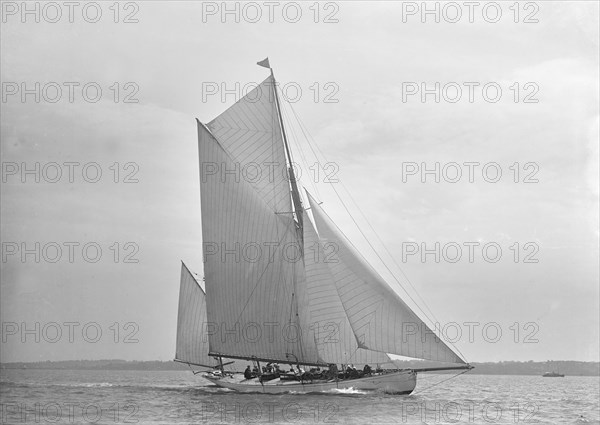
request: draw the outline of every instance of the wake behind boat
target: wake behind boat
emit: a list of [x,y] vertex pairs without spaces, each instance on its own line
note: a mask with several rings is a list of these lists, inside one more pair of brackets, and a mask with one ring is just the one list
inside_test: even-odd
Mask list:
[[[416,372],[472,368],[426,325],[404,302],[356,249],[310,194],[306,192],[309,207],[305,209],[294,172],[293,161],[285,130],[275,78],[267,58],[257,64],[270,69],[270,76],[228,109],[206,125],[197,121],[198,132],[204,275],[204,287],[182,263],[177,334],[176,360],[203,369],[219,370],[203,376],[218,386],[244,392],[316,392],[347,388],[409,394],[416,386]],[[427,369],[395,370],[389,354],[436,361],[447,365]],[[291,369],[285,373],[276,368],[281,364]]]

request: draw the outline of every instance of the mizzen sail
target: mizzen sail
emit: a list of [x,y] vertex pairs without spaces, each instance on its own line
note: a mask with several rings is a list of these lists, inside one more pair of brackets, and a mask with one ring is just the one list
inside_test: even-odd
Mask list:
[[206,301],[205,292],[187,267],[182,263],[181,271],[180,286],[175,360],[199,366],[211,368],[217,366],[218,362],[213,358],[208,355],[209,351],[208,342],[203,330],[207,320],[206,309]]

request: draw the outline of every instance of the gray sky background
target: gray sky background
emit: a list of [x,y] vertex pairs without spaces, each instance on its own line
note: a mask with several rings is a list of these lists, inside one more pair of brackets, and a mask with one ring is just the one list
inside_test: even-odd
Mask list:
[[[2,83],[97,82],[104,90],[98,103],[85,102],[77,88],[73,104],[64,97],[55,104],[12,95],[1,101],[2,164],[97,163],[104,173],[98,183],[86,183],[77,167],[73,184],[64,175],[58,183],[26,181],[10,174],[2,185],[2,242],[36,244],[78,242],[73,263],[68,262],[66,247],[56,264],[13,255],[3,259],[1,278],[1,321],[18,323],[18,335],[3,334],[1,361],[122,358],[168,360],[174,357],[180,259],[201,275],[202,266],[198,168],[195,117],[206,123],[235,101],[234,97],[209,96],[203,103],[203,83],[260,83],[269,73],[254,64],[268,55],[280,84],[296,82],[304,93],[293,106],[328,160],[340,165],[338,175],[440,323],[479,322],[471,342],[466,325],[457,346],[470,361],[573,359],[592,361],[599,357],[598,181],[598,2],[539,3],[538,23],[514,23],[508,2],[502,3],[503,17],[498,23],[487,23],[476,9],[474,23],[420,22],[418,14],[402,23],[402,3],[338,2],[337,23],[315,23],[308,3],[298,24],[286,22],[277,8],[274,22],[221,22],[220,14],[203,20],[200,2],[138,2],[137,23],[115,23],[108,3],[102,3],[103,17],[97,24],[87,23],[76,12],[74,21],[20,23],[20,16],[6,16],[1,31]],[[478,167],[474,183],[422,182],[417,175],[402,181],[402,162],[453,162],[500,163],[504,175],[497,184],[484,182]],[[402,83],[496,82],[504,89],[500,102],[488,103],[476,92],[475,101],[444,102],[421,102],[416,95],[402,102]],[[433,243],[497,242],[504,252],[498,263],[487,263],[476,249],[473,264],[463,258],[458,263],[421,261],[415,255],[402,264],[402,242]],[[319,183],[317,195],[328,212],[385,277],[389,274],[373,255],[327,184]],[[539,86],[538,103],[514,103],[509,85],[533,82]],[[139,104],[114,103],[110,85],[137,83]],[[56,344],[45,340],[41,328],[51,322],[78,322],[72,343],[64,326]],[[510,164],[536,162],[538,183],[514,183]],[[513,243],[536,243],[538,263],[513,262]],[[98,263],[88,263],[81,257],[81,244],[97,242],[104,252]],[[97,343],[86,342],[81,335],[82,326],[95,321],[104,333]],[[496,344],[483,339],[481,329],[494,321],[503,332]],[[139,245],[138,263],[123,263],[127,241]],[[138,163],[137,183],[123,183],[126,162]],[[40,322],[40,342],[31,335],[21,342],[21,322],[32,328]],[[336,103],[323,102],[325,82],[337,84]],[[297,161],[301,149],[312,165],[315,161],[305,141],[292,144]],[[136,328],[123,326],[131,321],[138,326],[134,344],[122,341]],[[316,82],[323,91],[316,103],[309,87]],[[114,183],[111,163],[121,164],[119,183]],[[117,241],[122,249],[116,264],[111,247]],[[355,215],[369,236],[372,232],[354,207]],[[305,171],[302,184],[314,191]],[[417,299],[400,272],[400,280]],[[527,335],[538,342],[523,343]]]

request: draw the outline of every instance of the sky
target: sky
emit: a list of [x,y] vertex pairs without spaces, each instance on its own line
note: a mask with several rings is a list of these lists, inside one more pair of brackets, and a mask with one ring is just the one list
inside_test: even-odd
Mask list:
[[[151,2],[120,3],[117,11],[110,3],[80,4],[73,10],[58,2],[58,9],[31,2],[32,13],[23,13],[21,2],[2,2],[1,49],[2,100],[0,107],[2,170],[1,356],[3,362],[84,359],[170,360],[174,357],[180,268],[181,260],[202,276],[202,247],[196,119],[207,123],[243,95],[243,89],[266,79],[269,71],[255,64],[267,56],[289,104],[283,107],[295,161],[304,165],[301,181],[357,247],[409,305],[429,313],[469,361],[560,360],[599,361],[598,180],[598,2],[519,3],[518,16],[511,2],[499,2],[500,14],[485,2],[471,13],[463,3],[438,3],[439,23],[434,14],[422,14],[421,2],[351,2],[307,3],[279,2],[271,15],[264,2],[230,3],[226,14],[220,2]],[[334,187],[386,265],[375,255],[335,194]],[[312,136],[305,141],[293,117],[292,107]],[[335,182],[327,182],[324,172],[334,173]],[[463,255],[453,263],[457,245]]]

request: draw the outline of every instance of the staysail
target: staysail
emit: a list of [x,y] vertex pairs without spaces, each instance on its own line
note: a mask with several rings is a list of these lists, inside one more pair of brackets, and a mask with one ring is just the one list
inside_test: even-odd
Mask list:
[[207,320],[206,309],[206,300],[205,293],[195,278],[182,261],[180,284],[179,303],[177,326],[176,351],[175,360],[206,368],[212,368],[218,365],[217,361],[208,355],[209,352],[208,341],[203,331]]
[[[305,364],[322,364],[315,344],[302,329],[303,310],[298,308],[297,287],[302,284],[303,272],[296,226],[289,204],[289,190],[287,202],[270,202],[267,193],[278,193],[276,188],[260,189],[270,181],[261,181],[258,188],[256,183],[223,170],[234,170],[241,153],[235,158],[205,126],[198,121],[199,152],[201,176],[201,202],[204,266],[206,285],[209,345],[211,354],[235,358],[252,358],[284,362],[299,362]],[[280,138],[272,137],[271,143],[280,145]],[[274,146],[269,152],[279,152]],[[274,187],[279,184],[276,180],[271,182]]]
[[306,284],[309,300],[307,307],[310,315],[311,330],[314,334],[320,356],[329,363],[340,364],[353,364],[361,367],[366,364],[373,366],[391,363],[391,359],[385,353],[367,350],[359,347],[336,288],[335,283],[327,262],[334,261],[330,256],[330,247],[323,247],[310,219],[304,218],[304,261],[306,272]]
[[309,194],[309,201],[320,239],[323,244],[331,244],[330,260],[326,263],[332,273],[338,293],[354,333],[362,348],[410,357],[442,362],[465,363],[462,359],[441,340],[434,333],[402,300],[356,250],[316,202]]

